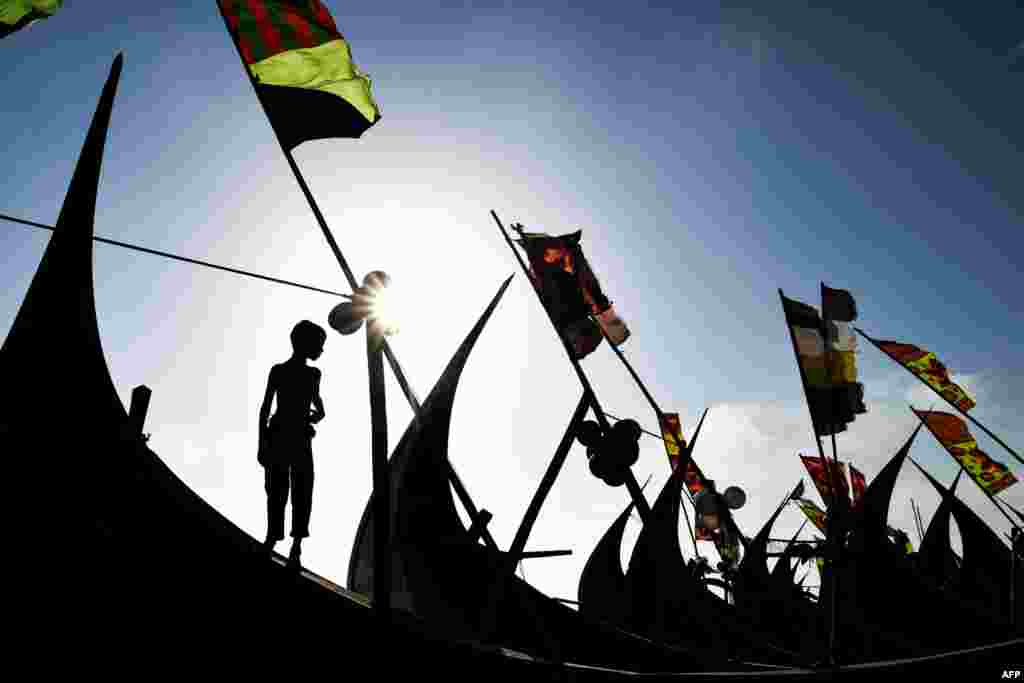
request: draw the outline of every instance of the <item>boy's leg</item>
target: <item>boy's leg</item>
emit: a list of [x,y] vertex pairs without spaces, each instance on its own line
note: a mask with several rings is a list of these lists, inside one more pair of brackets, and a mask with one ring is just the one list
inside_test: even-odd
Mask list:
[[298,541],[309,536],[309,522],[311,513],[313,485],[313,466],[311,449],[307,446],[296,460],[291,469],[292,501],[292,521],[291,536]]
[[265,466],[265,489],[267,496],[267,518],[268,522],[267,537],[267,545],[272,546],[274,542],[284,539],[284,512],[288,497],[289,479],[289,467],[280,465]]

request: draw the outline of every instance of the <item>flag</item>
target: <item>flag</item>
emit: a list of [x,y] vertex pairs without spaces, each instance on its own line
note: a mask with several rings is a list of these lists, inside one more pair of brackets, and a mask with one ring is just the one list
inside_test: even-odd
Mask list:
[[822,283],[821,288],[823,317],[828,320],[849,322],[857,319],[857,309],[855,301],[849,291],[829,288]]
[[829,288],[822,283],[821,287],[823,327],[825,331],[827,380],[834,385],[855,383],[857,378],[855,359],[856,337],[849,323],[857,318],[856,302],[848,291]]
[[853,505],[856,508],[863,498],[866,488],[866,479],[864,475],[851,464],[849,467],[852,491]]
[[832,504],[831,480],[834,480],[838,493],[840,504],[849,501],[849,489],[846,478],[845,463],[837,463],[826,459],[828,469],[822,462],[821,457],[812,457],[799,455],[827,506]]
[[571,345],[577,358],[583,358],[597,348],[603,338],[602,330],[616,347],[631,335],[603,292],[580,247],[581,231],[556,237],[541,233],[521,232],[518,242],[527,254],[531,278],[556,326]]
[[348,43],[338,30],[330,14],[319,0],[218,0],[244,62],[255,82],[257,92],[274,129],[285,148],[290,150],[305,141],[331,137],[358,138],[381,117],[372,95],[370,78],[360,71],[353,61]]
[[[817,311],[807,304],[782,296],[786,321],[792,332],[799,364],[801,368],[815,432],[819,437],[845,431],[848,423],[853,421],[856,415],[867,412],[863,400],[863,385],[857,382],[852,350],[856,342],[850,342],[848,330],[836,323],[827,328]],[[830,332],[827,347],[824,332],[828,328]]]
[[615,311],[613,306],[609,305],[608,309],[600,313],[595,316],[598,323],[608,338],[616,347],[620,345],[629,337],[630,333],[627,327]]
[[810,522],[823,533],[827,533],[827,514],[823,511],[813,502],[799,497],[795,502],[805,515]]
[[828,383],[835,385],[839,384],[856,383],[857,375],[855,356],[856,348],[856,336],[848,322],[825,319],[826,335],[825,361],[826,373]]
[[[682,433],[679,415],[675,413],[663,413],[660,419],[660,424],[667,453],[673,473],[677,470],[682,449],[688,447]],[[685,484],[690,494],[694,496],[704,490],[701,474],[698,468],[691,458],[687,463],[683,476]]]
[[678,413],[663,413],[660,418],[660,424],[667,455],[670,461],[671,468],[674,472],[678,465],[678,460],[682,449],[686,449],[686,442],[682,435],[680,418]]
[[1012,472],[1004,465],[992,459],[978,447],[965,422],[961,417],[949,413],[934,411],[913,411],[921,419],[936,438],[977,483],[990,494],[994,495],[1004,490],[1018,481]]
[[5,37],[37,21],[53,15],[62,7],[62,0],[0,0],[0,38]]
[[684,475],[685,484],[692,497],[705,489],[700,475],[699,470],[692,459],[688,463]]
[[976,404],[963,388],[951,381],[947,368],[938,360],[934,353],[910,344],[892,341],[876,341],[875,343],[888,355],[923,380],[945,399],[964,412],[971,410]]

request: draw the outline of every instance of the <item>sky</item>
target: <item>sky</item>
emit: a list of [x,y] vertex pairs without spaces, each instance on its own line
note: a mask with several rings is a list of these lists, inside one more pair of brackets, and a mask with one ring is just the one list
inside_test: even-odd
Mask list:
[[[422,398],[506,276],[516,275],[469,361],[455,403],[449,456],[476,503],[492,512],[491,532],[507,548],[577,403],[581,389],[550,325],[488,213],[557,235],[581,229],[587,257],[632,335],[622,349],[664,411],[680,413],[687,438],[704,408],[710,409],[693,456],[710,478],[748,491],[736,521],[752,535],[805,472],[797,456],[817,451],[777,292],[816,305],[820,281],[853,292],[867,333],[932,349],[979,404],[972,414],[1019,452],[1024,451],[1024,308],[1019,297],[1024,199],[1019,187],[1024,113],[1024,10],[999,0],[971,10],[918,3],[798,9],[776,3],[665,3],[378,2],[369,5],[326,3],[372,85],[383,119],[360,139],[305,142],[294,155],[356,276],[382,268],[411,304],[391,345]],[[330,289],[346,290],[345,281],[273,137],[212,0],[129,4],[68,1],[57,15],[0,41],[3,138],[0,213],[54,224],[110,62],[121,51],[126,62],[113,112],[96,213],[96,234]],[[96,306],[106,359],[125,405],[138,383],[154,390],[146,426],[152,448],[198,493],[256,539],[266,533],[262,471],[256,461],[258,411],[269,367],[289,356],[288,331],[301,318],[324,324],[337,298],[217,272],[99,244],[95,249]],[[310,539],[304,544],[303,564],[343,585],[355,531],[371,487],[367,374],[362,337],[330,333],[320,366],[326,415],[314,440],[316,478]],[[544,593],[573,600],[586,556],[629,498],[592,477],[576,444],[536,523],[527,549],[572,549],[572,556],[523,561],[522,573]],[[856,358],[868,408],[837,440],[838,455],[873,479],[916,425],[908,406],[943,409],[936,395],[873,348],[863,344]],[[3,222],[0,226],[0,331],[5,337],[46,246],[47,232]],[[611,350],[604,346],[583,362],[604,409],[655,431],[654,413]],[[890,521],[916,539],[910,499],[928,520],[940,498],[908,462],[896,487]],[[635,472],[652,500],[670,472],[662,444],[644,436]],[[959,466],[923,432],[910,455],[947,485]],[[389,373],[387,411],[392,446],[412,415]],[[970,480],[958,492],[1001,535],[1009,525]],[[1024,480],[1024,467],[975,428],[979,445]],[[803,520],[796,507],[780,516],[773,537],[788,537]],[[1024,483],[1000,495],[1024,509]],[[624,562],[640,525],[628,527]],[[694,553],[684,528],[684,553]]]

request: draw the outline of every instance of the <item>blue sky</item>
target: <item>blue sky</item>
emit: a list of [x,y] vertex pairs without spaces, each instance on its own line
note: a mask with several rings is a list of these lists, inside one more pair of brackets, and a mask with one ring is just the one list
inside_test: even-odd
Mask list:
[[[815,304],[820,280],[854,292],[866,331],[933,349],[978,399],[977,417],[1021,451],[1024,312],[1020,297],[1022,65],[1010,59],[1024,16],[1007,1],[969,12],[917,6],[798,10],[708,3],[684,12],[673,3],[609,4],[380,2],[370,9],[327,3],[362,69],[370,74],[384,118],[361,139],[306,142],[295,155],[356,274],[382,267],[418,301],[393,345],[419,393],[424,394],[503,278],[518,268],[486,212],[557,234],[582,228],[588,258],[634,336],[623,348],[664,410],[681,412],[687,436],[704,407],[712,408],[695,456],[711,478],[744,486],[751,497],[739,520],[751,533],[803,471],[796,454],[815,450],[776,290]],[[0,212],[53,223],[112,56],[126,54],[98,202],[96,228],[101,235],[340,290],[345,283],[277,147],[212,1],[156,6],[70,2],[55,17],[2,40],[1,112],[7,173],[0,177]],[[144,382],[155,390],[148,425],[154,449],[207,499],[256,537],[264,533],[261,474],[255,462],[256,417],[268,368],[288,355],[287,331],[301,317],[324,324],[333,299],[97,245],[96,304],[110,370],[126,402],[132,386]],[[527,283],[517,275],[468,367],[456,407],[450,456],[479,504],[495,513],[492,531],[507,545],[579,397],[575,378]],[[313,530],[304,558],[311,568],[343,582],[352,537],[369,488],[369,427],[362,343],[332,334],[321,360],[327,415],[314,444],[318,468]],[[587,553],[627,498],[590,477],[577,446],[533,534],[532,548],[571,547],[572,558],[529,561],[524,571],[543,590],[570,598]],[[932,399],[913,378],[867,346],[857,358],[870,412],[837,439],[841,456],[873,476],[914,427],[907,402],[927,408]],[[45,247],[47,234],[6,223],[0,229],[0,328],[5,334]],[[654,427],[652,413],[608,348],[584,361],[607,410]],[[918,474],[907,470],[897,491],[893,520],[909,531],[911,496],[930,514],[938,500]],[[640,480],[653,473],[651,496],[669,472],[660,443],[647,438],[636,470]],[[957,467],[922,434],[912,454],[941,480],[951,482]],[[410,414],[392,382],[388,404],[393,444]],[[1006,527],[978,490],[963,482],[960,491],[999,531]],[[1021,466],[975,429],[981,446],[1024,478]],[[779,536],[801,523],[796,510],[779,518]],[[1003,495],[1024,508],[1024,485]]]

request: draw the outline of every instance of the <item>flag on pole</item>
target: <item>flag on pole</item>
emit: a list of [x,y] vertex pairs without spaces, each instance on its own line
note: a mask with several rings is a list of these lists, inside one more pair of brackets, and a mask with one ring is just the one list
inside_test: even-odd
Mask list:
[[855,301],[849,291],[829,288],[822,283],[822,313],[824,318],[828,320],[850,322],[857,318],[857,309]]
[[817,310],[809,305],[783,296],[782,300],[787,324],[792,331],[815,431],[819,437],[844,431],[857,414],[866,413],[863,401],[863,385],[855,381],[856,375],[852,349],[854,344],[844,332],[847,328],[837,327],[838,323],[833,323],[834,332],[830,332],[827,346],[824,332],[826,327]]
[[996,495],[1018,481],[1012,472],[1004,465],[994,460],[978,447],[965,422],[961,417],[949,413],[934,411],[919,411],[915,409],[915,414],[922,420],[935,437],[951,455],[985,491],[992,495]]
[[849,501],[849,489],[846,477],[846,468],[844,463],[836,463],[826,458],[827,468],[820,457],[814,457],[799,455],[827,506],[832,502],[832,481],[834,481],[837,489],[840,503]]
[[330,137],[358,138],[381,117],[371,93],[371,80],[354,64],[348,43],[338,30],[331,15],[319,0],[218,0],[245,64],[256,84],[256,89],[274,129],[285,148],[290,150],[305,141]]
[[671,468],[674,472],[678,465],[678,460],[682,450],[686,448],[686,443],[682,434],[680,416],[676,413],[662,413],[660,420],[662,433],[667,455],[670,461]]
[[811,523],[823,533],[827,533],[827,514],[823,511],[812,501],[807,500],[803,498],[796,498],[795,502]]
[[605,295],[580,246],[581,231],[560,236],[553,236],[543,233],[520,232],[518,243],[526,252],[531,277],[556,325],[569,341],[577,358],[583,358],[597,348],[603,338],[602,329],[615,346],[622,344],[630,335],[629,330],[615,312],[611,303]]
[[688,462],[684,475],[685,484],[692,497],[695,496],[705,489],[697,466],[692,459]]
[[970,411],[976,404],[963,388],[951,381],[947,368],[938,360],[935,354],[911,344],[892,341],[875,341],[880,349],[911,372],[921,378],[941,396],[964,412]]
[[[670,461],[670,465],[673,472],[677,470],[682,449],[686,448],[687,444],[682,434],[679,414],[673,413],[663,413],[660,420],[660,424],[667,455]],[[691,458],[687,463],[683,476],[685,484],[692,497],[704,490],[699,470]],[[711,540],[711,537],[704,539],[699,538],[696,540]]]
[[39,20],[47,18],[56,13],[62,6],[62,0],[0,0],[0,38],[5,37]]
[[828,382],[834,385],[851,384],[856,382],[857,377],[855,360],[856,338],[850,324],[857,316],[856,302],[848,291],[829,288],[822,282],[821,287],[822,309],[826,346],[826,365],[828,376]]

